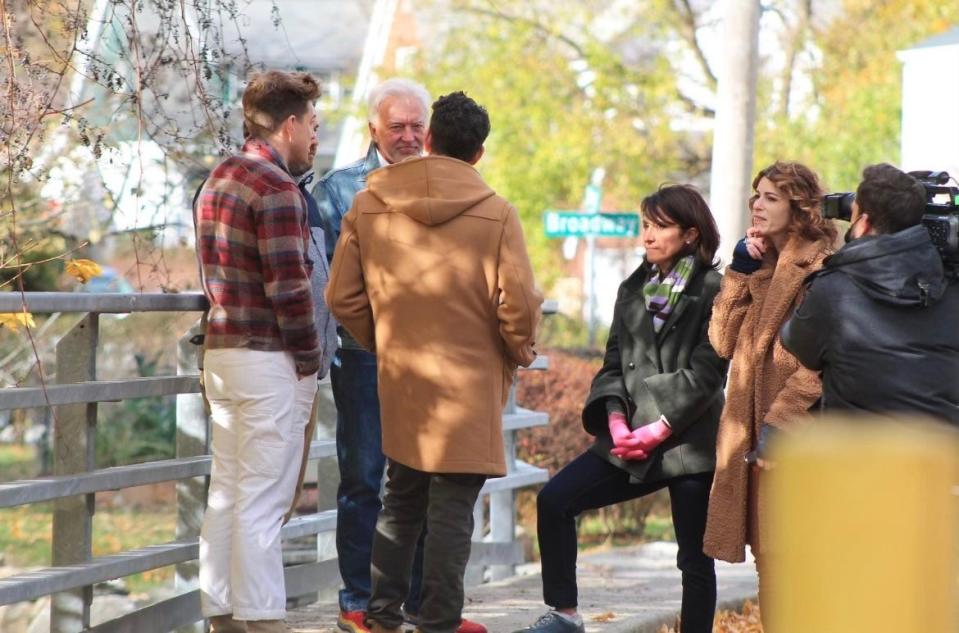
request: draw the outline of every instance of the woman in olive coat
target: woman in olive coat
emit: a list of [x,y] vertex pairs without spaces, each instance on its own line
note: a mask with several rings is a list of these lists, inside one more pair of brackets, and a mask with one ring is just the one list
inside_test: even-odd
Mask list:
[[683,587],[681,633],[711,633],[716,599],[716,582],[713,561],[702,550],[709,492],[715,465],[715,438],[724,401],[723,388],[728,363],[717,356],[708,339],[708,323],[721,279],[713,259],[720,239],[714,218],[700,194],[689,185],[666,185],[642,201],[643,238],[646,254],[643,263],[619,288],[603,366],[594,380],[583,410],[583,427],[597,439],[592,447],[557,473],[539,494],[537,502],[544,600],[552,609],[526,630],[541,633],[584,632],[582,619],[577,613],[576,557],[577,553],[576,517],[585,510],[600,508],[669,488]]

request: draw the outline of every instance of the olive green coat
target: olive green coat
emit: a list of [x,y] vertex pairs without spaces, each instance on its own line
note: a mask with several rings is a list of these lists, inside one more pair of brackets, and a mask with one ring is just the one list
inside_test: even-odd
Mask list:
[[[619,288],[603,366],[594,380],[582,414],[584,428],[597,438],[591,450],[611,463],[628,471],[637,482],[657,481],[682,475],[712,472],[715,466],[715,443],[718,424],[724,401],[723,389],[728,363],[716,354],[708,340],[708,327],[714,299],[720,289],[721,275],[714,270],[698,267],[660,333],[655,333],[651,315],[647,312],[642,290],[651,270],[644,262]],[[606,400],[611,397],[620,399],[631,429],[654,422],[664,414],[674,433],[646,459],[624,461],[608,453],[613,446],[607,425]]]

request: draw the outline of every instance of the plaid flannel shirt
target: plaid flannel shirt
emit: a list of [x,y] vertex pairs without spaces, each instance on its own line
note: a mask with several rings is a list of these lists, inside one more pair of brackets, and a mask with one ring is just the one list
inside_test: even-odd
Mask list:
[[196,208],[197,240],[204,290],[210,304],[205,341],[206,348],[244,348],[265,351],[289,351],[293,356],[298,372],[305,375],[316,372],[319,366],[320,352],[310,280],[313,264],[306,253],[310,237],[306,202],[280,156],[264,140],[248,139],[240,154],[227,159],[215,168],[201,190]]

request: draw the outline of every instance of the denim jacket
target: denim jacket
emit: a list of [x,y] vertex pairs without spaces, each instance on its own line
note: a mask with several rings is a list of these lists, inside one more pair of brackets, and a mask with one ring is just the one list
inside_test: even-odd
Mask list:
[[[368,174],[380,166],[376,145],[371,143],[365,157],[345,166],[330,171],[317,182],[312,191],[312,195],[318,206],[326,243],[326,255],[328,262],[332,262],[335,246],[340,234],[342,218],[350,209],[357,193],[365,188]],[[341,342],[340,347],[347,349],[362,349],[344,328],[337,327]]]
[[326,253],[329,261],[332,262],[335,245],[339,237],[342,218],[351,208],[355,195],[366,187],[367,174],[380,167],[375,144],[371,143],[365,157],[350,164],[330,171],[317,182],[313,189],[312,194],[319,207],[326,239]]

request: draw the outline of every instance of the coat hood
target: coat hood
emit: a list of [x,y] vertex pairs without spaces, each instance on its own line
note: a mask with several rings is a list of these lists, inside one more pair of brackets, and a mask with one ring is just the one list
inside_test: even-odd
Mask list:
[[406,160],[378,170],[370,174],[367,181],[368,191],[388,207],[421,223],[432,226],[444,223],[494,195],[494,191],[484,182],[475,168],[463,161],[443,156],[428,156]]
[[923,226],[918,225],[893,234],[862,237],[848,244],[826,260],[823,272],[836,271],[846,274],[866,295],[879,302],[901,306],[925,306],[936,302],[942,297],[947,286],[942,260],[927,231]]

